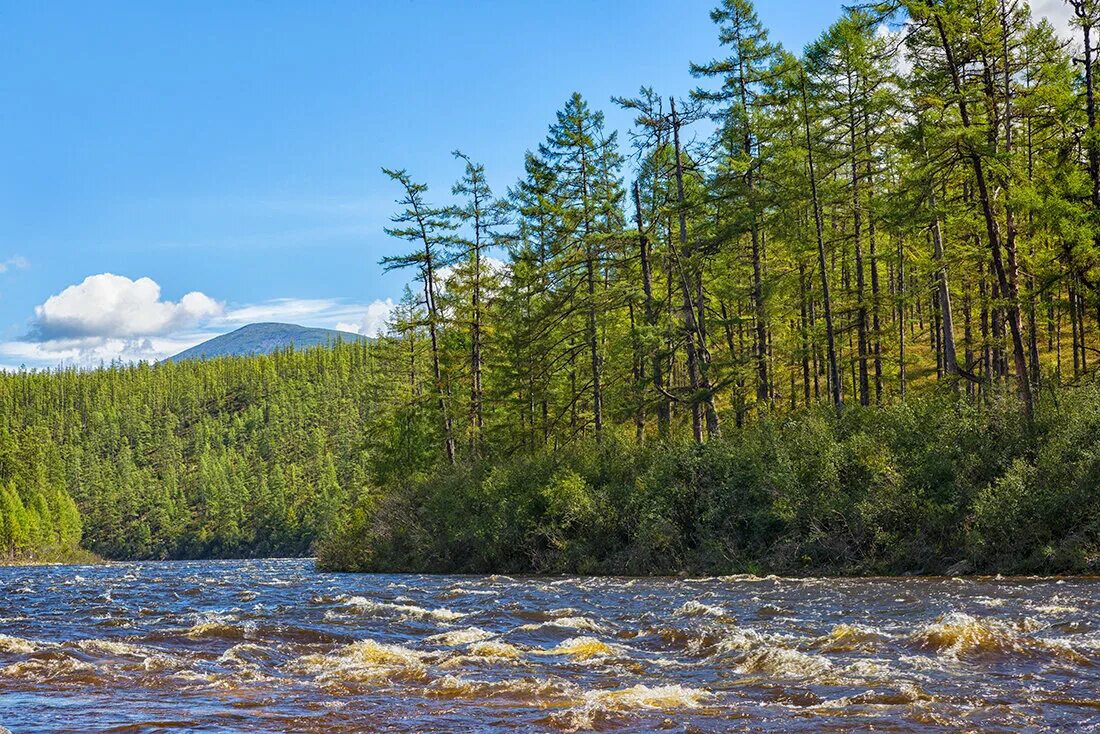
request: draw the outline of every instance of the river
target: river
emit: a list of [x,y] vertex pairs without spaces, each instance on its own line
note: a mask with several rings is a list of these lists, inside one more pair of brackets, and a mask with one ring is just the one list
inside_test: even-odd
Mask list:
[[321,574],[306,560],[115,563],[111,565],[0,568],[0,723],[12,732],[552,732],[556,731],[681,732],[1100,732],[1100,581],[1065,579],[782,579],[745,576],[691,579],[553,578]]

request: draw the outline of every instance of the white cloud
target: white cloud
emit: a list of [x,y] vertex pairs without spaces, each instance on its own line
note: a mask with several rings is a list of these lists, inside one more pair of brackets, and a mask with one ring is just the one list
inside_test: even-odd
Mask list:
[[30,335],[31,340],[40,342],[97,338],[129,339],[165,334],[188,327],[221,314],[224,309],[223,305],[201,292],[189,292],[177,302],[161,300],[161,287],[147,276],[136,280],[109,273],[103,273],[86,277],[80,284],[69,286],[36,308]]
[[222,317],[211,322],[212,326],[220,325],[233,326],[266,321],[287,322],[308,326],[331,328],[371,336],[375,336],[385,331],[386,322],[394,307],[393,299],[376,300],[370,303],[351,303],[337,299],[318,299],[280,298],[256,304],[250,304],[230,309]]
[[95,275],[52,296],[36,309],[27,335],[19,339],[0,343],[0,370],[9,370],[20,364],[32,368],[71,366],[86,368],[116,361],[126,363],[158,361],[248,323],[276,321],[343,330],[369,336],[382,334],[395,304],[390,298],[366,302],[349,302],[338,299],[281,298],[253,304],[242,304],[229,308],[200,292],[191,292],[176,301],[162,300],[160,286],[150,278],[131,279],[107,273]]
[[1033,18],[1037,23],[1041,17],[1048,20],[1062,39],[1067,40],[1075,40],[1079,34],[1076,28],[1071,26],[1070,21],[1075,12],[1066,0],[1033,0],[1030,5]]
[[502,277],[506,275],[508,268],[508,264],[502,259],[492,256],[484,256],[482,259],[483,265],[490,274]]
[[29,261],[24,257],[16,255],[5,261],[0,262],[0,273],[4,273],[13,268],[18,269],[24,269],[30,266]]
[[[500,258],[490,255],[483,255],[481,260],[483,268],[482,273],[491,277],[506,278],[508,273],[508,264]],[[447,265],[436,270],[436,276],[437,286],[441,292],[445,292],[449,283],[461,269],[467,267],[465,263]]]
[[904,24],[896,28],[892,28],[883,22],[876,30],[876,36],[884,41],[893,52],[893,65],[895,73],[901,76],[907,76],[912,72],[913,66],[912,61],[909,57],[904,40],[907,30]]
[[178,335],[131,338],[90,337],[57,339],[48,341],[11,341],[0,343],[0,353],[3,357],[4,366],[0,368],[9,371],[16,365],[32,368],[67,367],[89,368],[113,362],[129,363],[157,361],[178,353],[209,338],[214,335],[203,332],[192,332]]
[[358,321],[352,322],[338,322],[334,327],[335,329],[372,337],[380,335],[386,331],[387,324],[394,309],[395,305],[392,299],[388,298],[384,300],[377,300],[366,306],[366,311]]
[[314,318],[340,308],[340,302],[334,299],[315,299],[279,298],[256,304],[251,304],[229,309],[221,320],[230,324],[246,324],[250,323],[287,321],[296,323],[303,319]]

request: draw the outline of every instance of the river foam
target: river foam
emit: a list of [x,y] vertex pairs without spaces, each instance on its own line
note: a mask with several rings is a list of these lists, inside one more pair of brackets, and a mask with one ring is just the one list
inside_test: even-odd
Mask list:
[[611,732],[752,732],[814,734],[824,731],[1100,731],[1100,582],[1088,580],[1005,579],[785,579],[753,576],[657,579],[317,575],[307,561],[237,561],[231,562],[120,564],[79,569],[0,569],[0,707],[5,725],[21,734],[73,731],[74,710],[84,731],[160,731],[175,726],[196,731],[343,734],[360,731]]

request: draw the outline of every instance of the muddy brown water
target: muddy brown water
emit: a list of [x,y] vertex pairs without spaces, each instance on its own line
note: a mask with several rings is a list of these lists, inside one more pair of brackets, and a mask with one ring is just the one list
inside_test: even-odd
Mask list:
[[744,576],[690,579],[556,578],[322,574],[306,559],[145,563],[0,569],[0,724],[15,734],[46,732],[872,732],[1100,732],[1100,581],[1092,579],[785,579]]

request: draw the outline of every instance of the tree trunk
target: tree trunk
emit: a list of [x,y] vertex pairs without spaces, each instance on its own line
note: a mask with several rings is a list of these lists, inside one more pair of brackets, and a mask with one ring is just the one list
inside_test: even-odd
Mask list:
[[[671,107],[675,160],[675,172],[677,191],[680,253],[679,264],[680,279],[683,298],[683,309],[689,365],[689,378],[692,388],[693,428],[697,442],[702,440],[701,412],[705,414],[707,434],[713,436],[719,433],[718,417],[714,407],[713,395],[707,371],[709,359],[705,333],[696,317],[696,310],[692,296],[692,268],[693,254],[687,234],[686,203],[683,180],[683,165],[680,141],[680,120],[676,111],[675,100],[671,99]],[[701,312],[703,304],[697,305]]]
[[897,301],[899,348],[899,386],[900,396],[903,401],[906,397],[907,385],[905,343],[906,311],[905,284],[905,263],[904,240],[898,237],[897,255],[898,259],[898,284]]
[[440,362],[437,328],[438,314],[436,304],[434,280],[434,261],[429,238],[423,218],[418,207],[413,209],[420,229],[425,255],[424,284],[425,303],[428,310],[428,320],[434,378],[437,394],[437,400],[443,427],[445,453],[449,462],[452,466],[456,464],[456,451],[452,420],[448,409],[446,387],[443,380]]
[[872,293],[871,315],[872,321],[872,350],[874,366],[875,396],[876,404],[881,403],[883,395],[883,380],[882,347],[880,315],[880,287],[878,271],[877,242],[877,234],[873,203],[874,199],[873,152],[869,114],[864,113],[864,135],[866,150],[866,171],[865,176],[867,181],[869,261]]
[[[1070,0],[1076,15],[1080,19],[1084,42],[1084,74],[1088,131],[1088,139],[1087,153],[1090,177],[1092,182],[1091,199],[1095,216],[1100,210],[1100,142],[1096,138],[1097,117],[1093,69],[1093,51],[1091,44],[1091,37],[1093,26],[1089,10],[1093,3],[1088,0]],[[1100,239],[1100,232],[1096,235]]]
[[[438,397],[438,406],[442,416],[445,444],[445,451],[448,461],[453,466],[456,462],[456,451],[452,420],[448,410],[446,398],[446,391],[441,372],[435,310],[434,305],[434,295],[428,297],[433,303],[429,317],[429,326],[433,366],[433,376],[436,384]],[[427,280],[430,284],[432,276],[429,268]],[[433,289],[429,286],[429,291]]]
[[862,203],[860,197],[860,170],[858,154],[857,118],[855,104],[853,74],[849,71],[847,75],[847,87],[849,122],[850,166],[850,177],[852,189],[852,215],[856,284],[856,312],[858,379],[858,392],[861,405],[866,406],[870,405],[870,389],[868,355],[868,314],[865,299],[865,281],[862,244]]
[[470,441],[472,453],[476,456],[479,452],[481,436],[484,424],[483,415],[482,368],[482,324],[481,301],[481,234],[480,201],[475,190],[474,209],[475,213],[474,224],[473,272],[471,340],[471,398],[472,428]]
[[593,424],[597,443],[602,440],[603,424],[603,398],[597,324],[597,308],[595,296],[596,270],[596,253],[592,238],[589,202],[587,157],[582,151],[581,162],[581,173],[585,259],[588,304],[587,313],[587,332],[586,337],[591,365]]
[[940,310],[940,320],[942,335],[943,368],[948,378],[954,381],[954,389],[958,391],[958,367],[949,284],[940,224],[936,206],[934,187],[930,186],[928,198],[932,216],[931,229],[936,267],[936,278],[938,289],[938,299]]
[[[1030,422],[1034,411],[1033,398],[1027,370],[1018,293],[1018,271],[1016,263],[1014,223],[1009,223],[1010,235],[1007,242],[1007,268],[1002,250],[1006,245],[1002,239],[986,177],[985,166],[980,154],[972,145],[967,145],[968,153],[974,174],[1000,289],[1008,302],[1007,314],[1013,345],[1013,353],[1017,374],[1017,386],[1026,419]],[[939,14],[933,15],[940,36],[959,109],[963,128],[971,128],[967,102],[962,93],[959,71],[955,63],[954,53]],[[1006,109],[1010,102],[1006,98]]]
[[799,263],[800,326],[801,343],[800,358],[802,372],[803,392],[805,407],[809,408],[811,403],[810,366],[810,348],[806,280],[804,264]]
[[[973,342],[972,309],[971,296],[969,291],[964,288],[963,310],[964,308],[964,344],[965,348],[964,357],[966,364],[966,368],[969,372],[973,370]],[[974,398],[975,384],[969,379],[966,384],[966,391],[969,398]]]
[[818,194],[814,161],[808,97],[805,72],[802,72],[802,95],[808,166],[821,280],[824,317],[826,324],[826,334],[831,397],[835,408],[838,412],[843,409],[842,388],[837,361],[836,347],[826,254],[825,250],[822,212]]
[[634,304],[632,300],[628,300],[627,303],[632,346],[632,382],[635,394],[634,418],[636,443],[640,445],[644,442],[645,432],[645,392],[642,362],[643,358],[643,352],[636,322]]
[[[651,339],[657,334],[658,318],[653,293],[651,268],[648,237],[645,233],[641,209],[640,186],[636,181],[633,190],[635,209],[635,216],[638,233],[644,297],[645,299],[644,308],[646,324],[652,332],[647,336]],[[669,434],[670,420],[669,403],[664,395],[665,391],[661,350],[653,349],[651,360],[652,381],[658,397],[657,409],[658,431],[660,436],[665,437]]]
[[980,314],[980,325],[982,341],[982,361],[983,393],[987,393],[993,384],[993,369],[990,326],[991,319],[989,301],[989,289],[986,278],[984,262],[979,261],[979,293],[981,305]]

